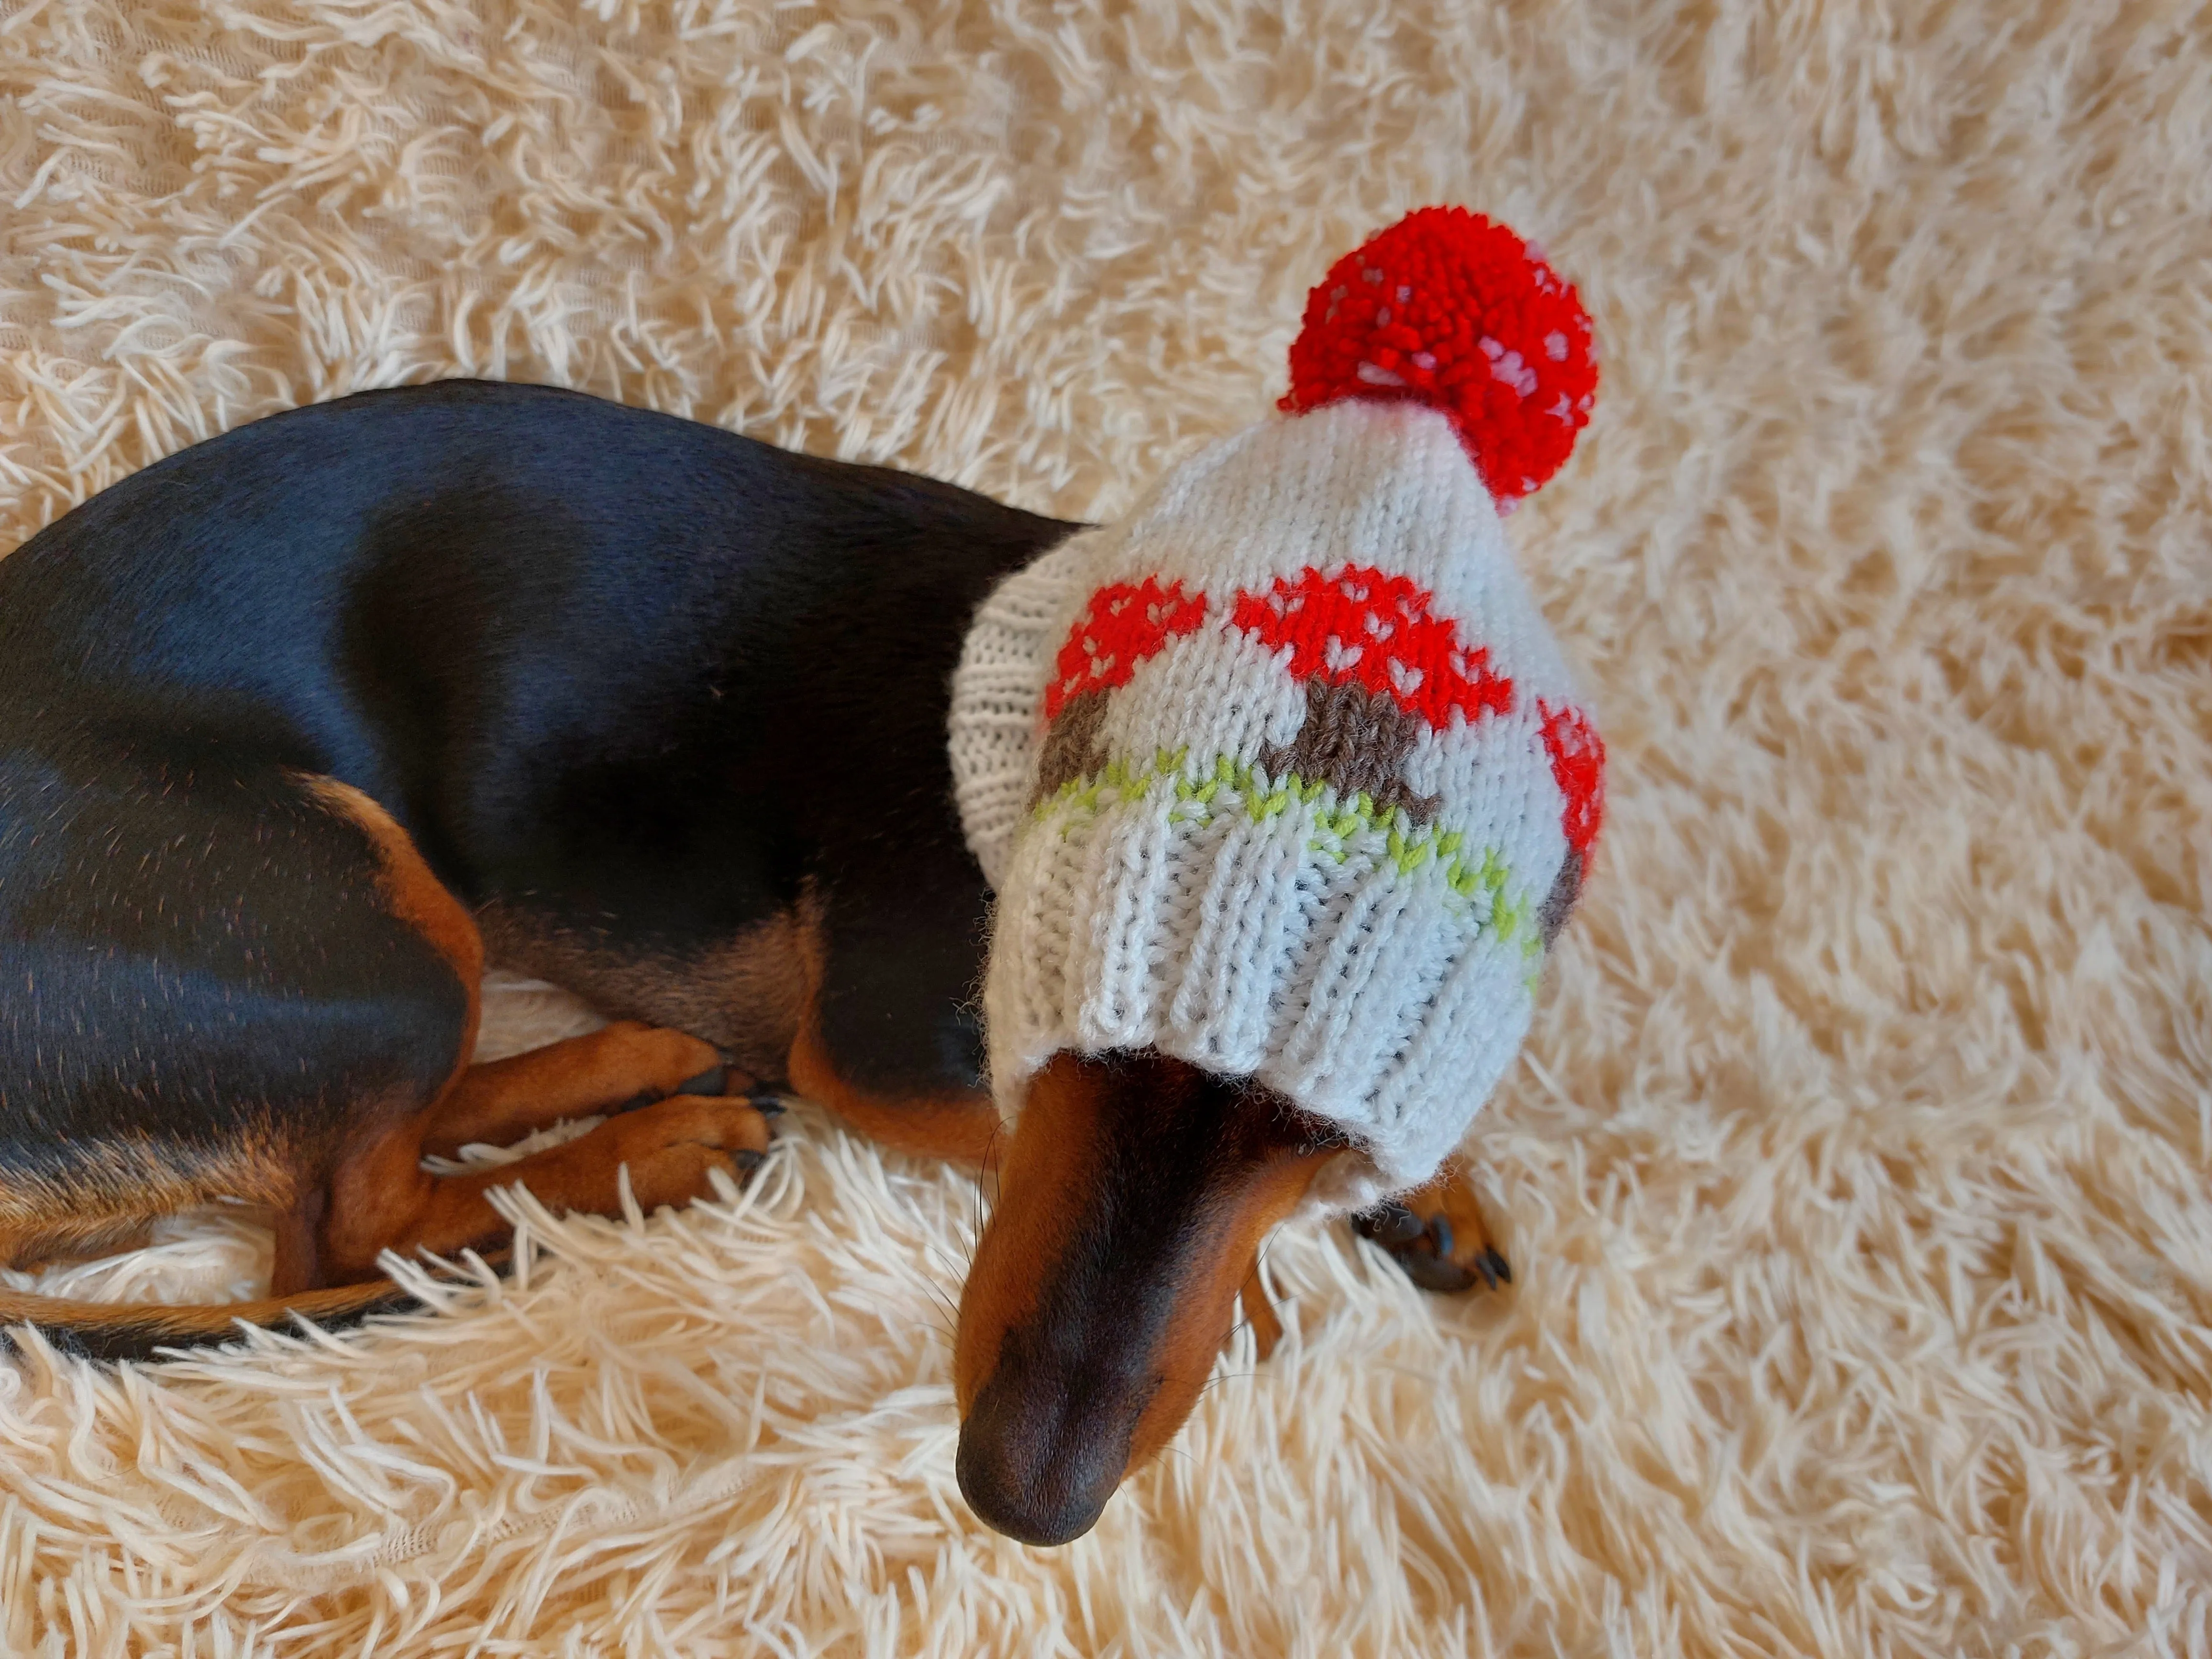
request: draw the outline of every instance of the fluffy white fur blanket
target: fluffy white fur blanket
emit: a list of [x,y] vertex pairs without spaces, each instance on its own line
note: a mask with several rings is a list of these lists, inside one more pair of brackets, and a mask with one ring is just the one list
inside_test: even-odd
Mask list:
[[[2212,1645],[2212,56],[2203,6],[2150,1],[1126,0],[1123,3],[556,0],[13,0],[0,8],[0,548],[133,467],[253,416],[358,387],[461,373],[563,382],[831,454],[903,464],[1068,514],[1111,514],[1169,460],[1266,408],[1306,288],[1335,253],[1414,204],[1465,201],[1540,238],[1595,314],[1607,380],[1581,454],[1514,525],[1538,595],[1587,672],[1614,757],[1610,835],[1529,1048],[1473,1139],[1517,1278],[1508,1294],[1432,1302],[1340,1232],[1284,1236],[1268,1260],[1292,1333],[1267,1366],[1233,1352],[1185,1434],[1073,1548],[1036,1553],[981,1530],[957,1498],[945,1326],[976,1218],[967,1179],[883,1156],[807,1113],[744,1200],[626,1223],[526,1217],[526,1270],[397,1326],[112,1375],[36,1353],[0,1370],[0,1651],[27,1654],[2077,1654]],[[211,1218],[72,1281],[183,1297],[252,1279],[257,1241]],[[501,1042],[557,1032],[574,1011],[520,990],[497,998]]]

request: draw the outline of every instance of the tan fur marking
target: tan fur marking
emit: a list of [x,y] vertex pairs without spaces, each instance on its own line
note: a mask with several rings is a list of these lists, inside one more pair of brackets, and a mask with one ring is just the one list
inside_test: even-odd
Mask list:
[[[1030,1316],[1041,1285],[1039,1264],[1060,1261],[1074,1245],[1069,1231],[1079,1211],[1061,1198],[1096,1182],[1093,1161],[1108,1139],[1098,1126],[1115,1109],[1116,1073],[1057,1054],[1033,1079],[1014,1133],[1006,1147],[999,1201],[974,1258],[963,1294],[954,1364],[956,1400],[963,1419],[991,1378],[1006,1333]],[[1241,1288],[1266,1305],[1256,1285],[1258,1248],[1269,1230],[1295,1209],[1320,1170],[1340,1152],[1324,1149],[1309,1152],[1284,1151],[1255,1159],[1248,1171],[1215,1193],[1208,1218],[1209,1237],[1194,1255],[1200,1269],[1176,1285],[1168,1331],[1154,1356],[1160,1384],[1133,1431],[1127,1468],[1134,1468],[1164,1446],[1187,1417],[1228,1334]],[[1272,1347],[1268,1332],[1280,1330],[1270,1308],[1255,1330]]]
[[1256,1259],[1238,1294],[1243,1312],[1254,1334],[1256,1359],[1263,1362],[1271,1357],[1283,1335],[1282,1325],[1262,1283]]
[[999,1138],[1000,1117],[988,1094],[979,1093],[937,1099],[881,1097],[854,1086],[838,1077],[820,1042],[811,1011],[789,1053],[787,1074],[796,1092],[823,1105],[842,1120],[880,1144],[915,1156],[951,1159],[981,1167]]
[[1031,1316],[1041,1286],[1040,1265],[1059,1261],[1068,1247],[1073,1206],[1057,1201],[1057,1195],[1075,1191],[1091,1178],[1091,1149],[1100,1140],[1095,1127],[1103,1102],[1095,1079],[1059,1057],[1033,1078],[1013,1134],[1006,1138],[999,1173],[997,1201],[975,1251],[962,1291],[954,1355],[956,1403],[963,1419],[995,1370],[1006,1333]]
[[333,811],[359,824],[377,845],[385,861],[382,884],[393,914],[420,933],[452,966],[468,993],[469,1017],[455,1069],[457,1073],[474,1049],[480,1011],[480,991],[485,957],[482,937],[468,910],[436,878],[404,830],[372,798],[350,786],[325,776],[302,776],[300,781],[311,794]]
[[0,1173],[0,1262],[19,1267],[52,1260],[107,1253],[161,1217],[231,1199],[275,1211],[295,1202],[301,1158],[289,1143],[273,1131],[246,1134],[230,1146],[198,1154],[179,1154],[174,1148],[136,1139],[117,1139],[82,1149],[81,1170],[68,1179],[44,1179],[17,1171]]
[[[316,1233],[315,1277],[340,1284],[374,1278],[378,1240],[403,1234],[410,1220],[429,1202],[435,1182],[418,1168],[426,1130],[436,1104],[410,1098],[354,1103],[344,1141],[337,1150]],[[327,777],[302,777],[302,785],[328,809],[362,827],[380,850],[384,866],[381,883],[394,915],[416,930],[450,963],[467,993],[467,1012],[462,1040],[441,1098],[462,1075],[475,1044],[480,1014],[483,946],[468,910],[436,878],[406,833],[380,805],[359,790]]]
[[1240,1288],[1255,1280],[1259,1249],[1267,1233],[1297,1207],[1322,1167],[1341,1153],[1330,1150],[1281,1158],[1263,1166],[1247,1184],[1224,1196],[1224,1209],[1216,1215],[1217,1242],[1209,1244],[1204,1260],[1209,1269],[1178,1287],[1174,1315],[1158,1356],[1162,1382],[1133,1432],[1127,1468],[1140,1467],[1165,1446],[1188,1416],[1230,1333]]
[[609,1120],[584,1136],[508,1164],[462,1176],[433,1178],[418,1169],[422,1134],[413,1119],[393,1125],[384,1139],[368,1147],[332,1178],[332,1217],[325,1230],[328,1270],[334,1278],[369,1278],[380,1251],[451,1253],[505,1236],[508,1225],[489,1200],[493,1188],[521,1183],[550,1209],[613,1214],[621,1210],[620,1170],[628,1164],[633,1194],[644,1209],[685,1203],[712,1193],[711,1171],[739,1176],[738,1152],[766,1152],[771,1139],[767,1120],[744,1102],[728,1098],[677,1096]]
[[[439,1101],[422,1141],[424,1152],[447,1157],[471,1142],[504,1146],[556,1121],[629,1105],[641,1096],[665,1097],[720,1064],[714,1046],[682,1032],[622,1020],[592,1032],[466,1069]],[[726,1079],[725,1092],[742,1093],[750,1080],[734,1075]]]
[[123,1306],[0,1291],[0,1328],[27,1324],[58,1333],[143,1333],[152,1340],[190,1347],[235,1337],[240,1324],[274,1327],[295,1315],[319,1321],[344,1320],[396,1294],[389,1281],[379,1281],[234,1304],[178,1306]]
[[915,1156],[953,1159],[980,1167],[991,1154],[1000,1124],[988,1094],[981,1091],[939,1098],[881,1096],[852,1085],[839,1075],[820,1037],[817,1006],[823,971],[823,950],[817,908],[811,902],[801,905],[794,936],[797,950],[793,980],[801,993],[797,1025],[785,1063],[785,1075],[798,1093],[821,1104],[878,1143]]
[[1395,1200],[1424,1218],[1441,1212],[1451,1224],[1455,1246],[1449,1260],[1470,1269],[1493,1245],[1470,1170],[1464,1159],[1455,1156],[1448,1159],[1430,1182]]

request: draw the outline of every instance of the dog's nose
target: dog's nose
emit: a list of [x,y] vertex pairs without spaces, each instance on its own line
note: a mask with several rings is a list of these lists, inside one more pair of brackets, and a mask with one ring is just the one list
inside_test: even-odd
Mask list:
[[1057,1547],[1079,1537],[1092,1527],[1119,1484],[1127,1463],[1130,1423],[1125,1413],[1083,1410],[1063,1387],[1045,1386],[1003,1368],[978,1395],[962,1426],[955,1468],[960,1489],[974,1511],[994,1528],[1029,1545]]

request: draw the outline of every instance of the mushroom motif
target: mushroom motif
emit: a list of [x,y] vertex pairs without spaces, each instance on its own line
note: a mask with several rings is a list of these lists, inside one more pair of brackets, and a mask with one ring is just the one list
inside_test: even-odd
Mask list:
[[1471,722],[1485,711],[1503,714],[1512,708],[1513,684],[1489,668],[1486,649],[1462,646],[1452,620],[1431,613],[1432,596],[1404,575],[1348,565],[1330,574],[1309,567],[1295,579],[1279,579],[1267,593],[1239,592],[1231,621],[1279,655],[1287,649],[1286,669],[1303,683],[1308,710],[1297,733],[1288,745],[1270,745],[1259,757],[1265,772],[1328,782],[1346,796],[1364,793],[1379,809],[1402,809],[1415,824],[1427,823],[1437,810],[1435,797],[1415,794],[1402,774],[1422,725],[1441,731],[1456,711]]
[[1106,763],[1098,738],[1108,692],[1127,683],[1136,667],[1176,637],[1196,630],[1205,617],[1207,600],[1203,593],[1185,594],[1179,581],[1163,585],[1156,575],[1139,584],[1115,583],[1095,592],[1057,654],[1054,679],[1047,690],[1044,708],[1048,730],[1040,757],[1036,799],[1048,799],[1067,782],[1095,773]]

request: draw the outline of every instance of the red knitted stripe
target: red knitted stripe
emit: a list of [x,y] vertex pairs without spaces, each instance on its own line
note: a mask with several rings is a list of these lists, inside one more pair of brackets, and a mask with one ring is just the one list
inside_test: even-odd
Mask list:
[[1057,656],[1055,682],[1048,689],[1044,708],[1048,721],[1056,718],[1068,700],[1087,691],[1111,690],[1127,684],[1138,665],[1163,648],[1170,638],[1194,631],[1204,619],[1207,604],[1205,593],[1185,594],[1179,581],[1163,586],[1156,575],[1139,584],[1116,583],[1095,591]]
[[1605,749],[1601,737],[1580,711],[1569,706],[1554,708],[1540,698],[1537,706],[1543,720],[1541,733],[1555,779],[1566,799],[1562,827],[1571,848],[1586,856],[1598,836],[1603,814]]
[[1238,592],[1231,620],[1272,650],[1291,647],[1289,671],[1294,678],[1361,685],[1441,731],[1456,709],[1471,723],[1484,710],[1503,715],[1512,708],[1513,683],[1488,667],[1486,649],[1460,646],[1453,620],[1429,613],[1433,597],[1405,576],[1349,564],[1329,575],[1309,566],[1295,579],[1278,579],[1268,593]]

